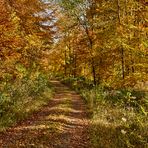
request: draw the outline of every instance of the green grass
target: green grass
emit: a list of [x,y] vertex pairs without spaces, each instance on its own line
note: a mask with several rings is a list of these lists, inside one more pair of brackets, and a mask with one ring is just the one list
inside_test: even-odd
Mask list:
[[94,115],[92,119],[91,136],[91,141],[94,148],[97,148],[98,144],[101,147],[116,147],[114,148],[123,147],[131,147],[146,148],[148,145],[148,124],[146,120],[147,118],[146,116],[136,112],[132,110],[128,110],[124,108],[119,106],[115,106],[106,101],[99,101],[98,106],[94,112]]

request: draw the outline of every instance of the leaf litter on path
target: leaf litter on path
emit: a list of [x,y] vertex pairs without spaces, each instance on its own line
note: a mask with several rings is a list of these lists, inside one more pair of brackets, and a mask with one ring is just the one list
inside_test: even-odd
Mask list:
[[40,109],[40,110],[32,115],[27,119],[6,130],[5,132],[1,133],[0,134],[0,148],[90,148],[89,142],[89,138],[88,134],[89,130],[89,121],[88,116],[86,110],[87,110],[85,104],[81,98],[78,94],[59,82],[59,81],[54,80],[56,81],[51,81],[51,82],[55,88],[55,93],[54,97],[50,102],[49,100],[49,104]]

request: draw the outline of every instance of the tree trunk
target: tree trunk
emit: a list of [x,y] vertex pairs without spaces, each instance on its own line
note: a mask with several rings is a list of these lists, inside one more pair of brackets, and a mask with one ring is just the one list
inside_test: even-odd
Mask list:
[[[123,50],[122,40],[121,42],[121,49],[120,47],[121,51],[121,67],[122,71],[121,69],[122,73],[122,79],[126,78],[125,77],[125,65],[123,64],[125,64],[124,60],[125,62],[124,55],[124,48]],[[121,18],[120,17],[121,13],[120,6],[120,1],[118,0],[117,1],[118,17],[119,25],[121,27],[122,27]],[[122,39],[122,34],[121,36],[121,41]]]
[[94,63],[94,60],[92,58],[92,68],[93,80],[94,85],[96,86],[96,71]]
[[124,80],[125,76],[125,71],[124,58],[124,50],[122,46],[121,51],[121,57],[122,69],[122,77]]

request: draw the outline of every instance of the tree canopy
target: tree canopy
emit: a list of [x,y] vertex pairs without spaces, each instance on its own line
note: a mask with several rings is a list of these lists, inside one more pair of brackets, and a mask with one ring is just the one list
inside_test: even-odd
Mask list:
[[146,20],[147,12],[147,3],[143,1],[129,0],[131,1],[123,0],[107,1],[103,0],[99,1],[94,0],[90,0],[68,1],[64,0],[57,2],[59,9],[60,15],[57,15],[57,24],[59,39],[55,46],[52,54],[51,55],[51,60],[54,68],[53,69],[65,76],[80,77],[82,76],[93,81],[95,85],[97,84],[104,83],[111,86],[118,87],[129,86],[133,86],[138,82],[147,80],[147,68],[148,64],[147,57],[147,18]]

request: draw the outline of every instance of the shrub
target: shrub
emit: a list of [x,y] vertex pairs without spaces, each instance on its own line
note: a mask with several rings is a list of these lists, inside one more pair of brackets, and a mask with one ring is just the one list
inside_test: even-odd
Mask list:
[[[0,91],[0,128],[11,125],[13,123],[17,120],[21,119],[27,115],[26,111],[28,112],[26,108],[29,106],[25,104],[32,104],[37,101],[41,102],[40,101],[39,99],[45,100],[44,101],[40,103],[42,103],[46,102],[47,98],[45,97],[43,95],[45,89],[47,88],[51,90],[51,87],[48,81],[48,77],[45,75],[41,73],[34,73],[36,74],[30,76],[25,76],[22,78],[21,79],[19,78],[13,83],[10,81],[6,82],[8,83],[2,82],[2,83]],[[31,109],[28,110],[33,110],[37,107],[35,106]],[[51,93],[49,91],[49,98]],[[44,97],[43,99],[42,96]]]

